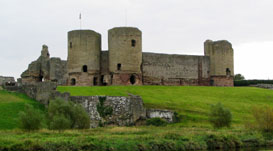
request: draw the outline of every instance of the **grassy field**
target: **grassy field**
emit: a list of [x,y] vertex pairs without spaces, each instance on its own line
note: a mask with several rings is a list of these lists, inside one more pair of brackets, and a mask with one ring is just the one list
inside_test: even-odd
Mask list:
[[44,112],[44,106],[26,96],[27,95],[17,93],[9,92],[8,92],[4,90],[0,90],[0,129],[11,129],[18,128],[18,116],[19,112],[24,110],[25,104],[29,104],[40,110],[42,111],[40,112]]
[[111,86],[109,87],[58,87],[57,90],[61,92],[70,92],[74,96],[78,96],[99,95],[122,96],[127,96],[128,93],[141,96],[143,99],[145,106],[149,108],[155,108],[170,109],[175,111],[182,115],[182,125],[201,126],[207,126],[207,119],[209,111],[211,105],[220,102],[225,106],[231,110],[233,117],[233,123],[237,126],[243,126],[247,120],[252,120],[251,108],[255,106],[263,106],[268,105],[273,107],[273,90],[262,89],[253,87],[203,87],[195,86],[197,87],[187,86],[182,87],[180,86]]
[[[138,150],[153,150],[157,151],[164,150],[193,150],[223,148],[231,148],[253,146],[264,146],[273,144],[272,134],[270,137],[264,136],[261,132],[247,129],[245,127],[245,122],[252,119],[251,108],[255,106],[263,106],[268,105],[273,107],[273,91],[271,90],[249,87],[237,87],[233,88],[221,87],[187,87],[165,86],[111,86],[109,87],[58,87],[57,90],[61,92],[70,92],[73,96],[82,95],[98,95],[127,96],[128,93],[141,96],[144,101],[144,105],[149,108],[157,108],[170,109],[178,112],[182,119],[181,123],[171,124],[164,127],[145,126],[129,127],[108,127],[98,128],[80,131],[74,130],[59,132],[47,130],[43,130],[32,132],[25,132],[18,129],[18,113],[24,110],[24,104],[30,104],[42,112],[45,112],[44,106],[22,94],[0,90],[0,151],[5,150],[26,150],[30,151],[43,150],[104,150],[131,151]],[[222,104],[230,109],[233,115],[233,120],[232,127],[217,130],[212,128],[207,122],[210,106],[222,101]]]

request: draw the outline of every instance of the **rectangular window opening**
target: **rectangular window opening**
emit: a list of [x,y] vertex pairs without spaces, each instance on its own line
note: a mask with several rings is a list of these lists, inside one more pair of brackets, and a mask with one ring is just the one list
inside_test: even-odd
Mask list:
[[119,64],[121,63],[117,64],[117,70],[121,70],[121,64]]

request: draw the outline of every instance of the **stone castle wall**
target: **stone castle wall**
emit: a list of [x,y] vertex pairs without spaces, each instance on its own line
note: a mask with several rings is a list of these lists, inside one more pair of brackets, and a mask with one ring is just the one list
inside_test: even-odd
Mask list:
[[143,81],[145,85],[202,85],[209,85],[209,66],[210,62],[209,57],[201,56],[178,55],[159,54],[153,53],[143,53],[143,63],[142,67],[143,75]]

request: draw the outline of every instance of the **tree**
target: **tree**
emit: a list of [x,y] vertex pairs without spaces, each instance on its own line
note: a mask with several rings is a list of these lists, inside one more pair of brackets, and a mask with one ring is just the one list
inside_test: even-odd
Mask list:
[[235,81],[245,80],[245,77],[244,76],[240,74],[236,74],[234,78]]

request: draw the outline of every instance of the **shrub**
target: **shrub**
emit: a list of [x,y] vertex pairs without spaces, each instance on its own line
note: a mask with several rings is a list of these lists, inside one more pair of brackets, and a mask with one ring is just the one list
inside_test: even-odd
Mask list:
[[99,97],[99,103],[97,105],[97,110],[101,117],[104,118],[108,116],[108,115],[112,115],[113,110],[112,107],[108,106],[104,106],[104,103],[106,99],[106,97],[101,97],[103,96]]
[[255,119],[255,124],[258,129],[264,132],[273,132],[273,110],[272,108],[268,106],[263,106],[265,107],[255,107],[252,109],[252,113]]
[[237,80],[239,81],[235,80],[234,82],[234,86],[247,86],[261,84],[273,84],[273,80]]
[[58,114],[54,116],[53,117],[53,118],[51,122],[50,123],[49,128],[55,130],[59,130],[59,131],[67,129],[70,129],[71,127],[71,120],[70,120],[67,118],[62,114]]
[[164,126],[167,125],[167,121],[164,120],[160,118],[151,118],[147,120],[146,121],[146,125],[160,126]]
[[31,106],[27,104],[25,105],[25,109],[24,111],[19,113],[19,127],[22,129],[29,131],[33,130],[37,130],[41,128],[43,118],[42,117],[42,116],[38,110],[36,110]]
[[210,122],[213,126],[215,128],[230,127],[232,119],[232,115],[229,109],[225,108],[221,103],[219,103],[215,105],[212,105],[210,114],[209,115],[209,120]]
[[88,114],[82,106],[78,104],[74,104],[74,103],[70,101],[66,101],[58,99],[56,100],[50,101],[50,103],[48,109],[48,124],[50,129],[54,129],[58,130],[63,129],[74,129],[72,128],[82,129],[89,128],[90,124],[90,120]]
[[88,129],[90,126],[90,118],[88,114],[82,106],[78,104],[75,104],[74,109],[75,117],[74,115],[75,119],[75,123],[74,128],[81,129]]

